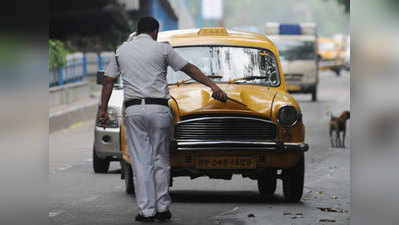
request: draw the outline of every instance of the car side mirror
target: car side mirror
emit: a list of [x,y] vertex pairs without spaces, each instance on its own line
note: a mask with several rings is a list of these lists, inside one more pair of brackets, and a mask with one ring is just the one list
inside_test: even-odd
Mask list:
[[98,85],[102,85],[104,78],[104,71],[97,71],[96,78],[96,82]]

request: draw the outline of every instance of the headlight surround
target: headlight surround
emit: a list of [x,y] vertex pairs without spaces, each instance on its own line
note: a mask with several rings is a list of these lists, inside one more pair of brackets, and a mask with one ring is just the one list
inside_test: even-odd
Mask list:
[[121,116],[119,112],[116,108],[112,107],[108,107],[107,111],[109,116],[109,123],[107,124],[103,124],[98,120],[98,116],[97,114],[96,122],[96,126],[108,128],[118,128],[119,126],[119,121]]
[[298,112],[294,106],[288,105],[289,106],[284,106],[279,109],[277,117],[279,123],[285,127],[290,127],[294,126],[297,122],[299,118],[299,114]]

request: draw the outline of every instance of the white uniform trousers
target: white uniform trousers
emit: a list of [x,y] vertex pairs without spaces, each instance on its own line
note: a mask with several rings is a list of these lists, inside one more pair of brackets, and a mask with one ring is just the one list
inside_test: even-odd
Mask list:
[[169,147],[169,139],[172,117],[169,109],[167,106],[151,104],[132,105],[126,108],[124,121],[129,152],[133,173],[136,199],[139,213],[146,217],[155,215],[156,212],[163,212],[168,210],[171,203],[171,199],[169,195],[170,170]]

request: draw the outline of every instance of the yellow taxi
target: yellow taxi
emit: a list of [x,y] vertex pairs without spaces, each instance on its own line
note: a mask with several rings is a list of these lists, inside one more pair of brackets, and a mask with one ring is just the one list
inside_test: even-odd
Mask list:
[[331,70],[335,72],[339,76],[340,72],[344,65],[343,60],[344,59],[341,54],[340,46],[339,45],[333,38],[325,37],[319,37],[318,39],[319,55],[319,59],[321,63],[319,67],[320,70]]
[[[305,141],[305,129],[302,119],[302,112],[298,103],[287,91],[278,53],[274,44],[263,35],[259,34],[233,31],[221,27],[159,32],[158,41],[172,45],[180,55],[198,67],[227,93],[229,100],[225,103],[213,99],[211,89],[196,82],[183,73],[168,69],[168,79],[170,95],[169,106],[174,118],[170,138],[171,181],[174,177],[187,176],[192,179],[203,176],[215,179],[231,179],[235,173],[257,181],[261,197],[271,196],[275,192],[277,179],[282,179],[285,199],[289,202],[297,202],[301,199],[304,183],[304,153],[309,149]],[[127,149],[123,125],[121,129],[122,171],[122,179],[125,179],[127,193],[134,193],[133,174],[130,164],[130,156]]]
[[337,60],[338,56],[338,50],[335,42],[333,38],[323,37],[319,37],[318,39],[319,51],[319,55],[321,60],[326,61]]

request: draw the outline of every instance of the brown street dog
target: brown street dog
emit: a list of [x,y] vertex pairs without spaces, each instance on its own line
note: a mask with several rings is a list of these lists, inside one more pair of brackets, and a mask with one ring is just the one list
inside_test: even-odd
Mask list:
[[[350,112],[348,111],[343,111],[339,117],[334,117],[331,113],[331,116],[329,124],[329,134],[331,143],[331,147],[345,147],[346,126],[346,122],[350,117]],[[334,140],[333,133],[335,130],[335,142]],[[342,139],[341,137],[340,133],[341,135],[342,133]]]

